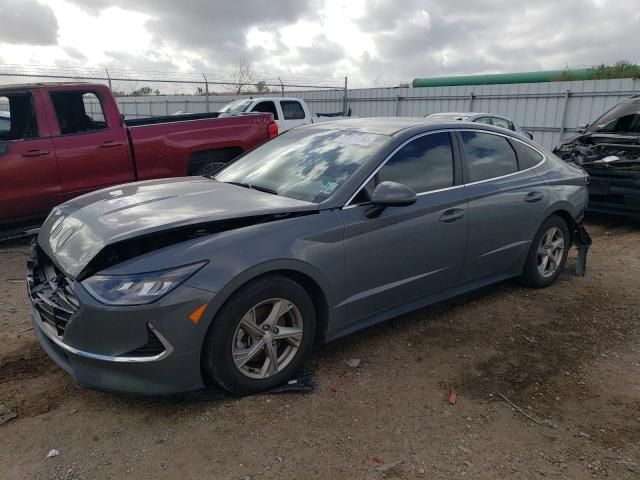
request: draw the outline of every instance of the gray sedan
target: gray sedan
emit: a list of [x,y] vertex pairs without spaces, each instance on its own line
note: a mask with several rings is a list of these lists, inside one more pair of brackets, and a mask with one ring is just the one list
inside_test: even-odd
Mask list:
[[510,130],[525,135],[530,139],[533,139],[533,135],[529,132],[524,130],[517,124],[510,119],[493,113],[465,112],[440,112],[426,115],[431,121],[447,122],[450,121],[463,121],[491,125]]
[[140,394],[163,394],[199,389],[215,381],[234,393],[247,394],[267,390],[288,380],[309,359],[313,346],[450,297],[515,276],[534,288],[551,285],[561,272],[587,200],[586,175],[520,135],[491,126],[463,122],[442,123],[412,118],[374,118],[333,121],[294,129],[243,155],[212,178],[198,177],[156,180],[111,187],[79,197],[53,209],[33,246],[28,278],[35,334],[48,354],[80,384],[99,389]]

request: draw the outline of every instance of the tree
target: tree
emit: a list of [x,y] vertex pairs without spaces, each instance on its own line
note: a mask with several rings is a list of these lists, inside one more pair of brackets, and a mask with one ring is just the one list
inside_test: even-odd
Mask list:
[[130,96],[142,96],[149,95],[153,94],[158,95],[160,94],[159,90],[154,90],[150,87],[148,86],[144,86],[140,88],[131,92]]
[[267,93],[270,91],[264,80],[260,80],[262,81],[257,82],[255,86],[256,88],[256,92],[259,93]]
[[410,87],[410,83],[408,82],[402,82],[397,86],[401,88],[406,88]]
[[255,83],[253,77],[253,73],[252,68],[250,63],[247,59],[243,57],[239,61],[236,68],[232,73],[231,78],[234,88],[236,94],[241,94],[244,86],[250,85]]

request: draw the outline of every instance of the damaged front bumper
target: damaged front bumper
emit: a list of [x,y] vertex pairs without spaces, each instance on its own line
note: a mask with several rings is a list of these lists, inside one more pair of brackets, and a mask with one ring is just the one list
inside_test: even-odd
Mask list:
[[32,307],[32,321],[35,333],[42,347],[57,364],[73,377],[78,384],[100,390],[149,395],[166,394],[196,390],[205,387],[200,367],[200,353],[208,322],[193,323],[189,318],[190,312],[211,300],[213,293],[183,285],[153,304],[133,307],[112,307],[101,304],[91,297],[81,284],[63,274],[38,247],[34,246],[27,279],[29,297]]

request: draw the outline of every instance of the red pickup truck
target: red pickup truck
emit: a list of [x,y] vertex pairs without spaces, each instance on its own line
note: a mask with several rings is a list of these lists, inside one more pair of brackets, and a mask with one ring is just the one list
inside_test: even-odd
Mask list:
[[125,121],[109,88],[104,85],[85,83],[0,86],[0,216],[0,229],[36,222],[44,217],[54,206],[71,198],[106,186],[147,179],[203,174],[276,135],[278,130],[271,114],[262,113],[220,118],[217,113],[145,118]]

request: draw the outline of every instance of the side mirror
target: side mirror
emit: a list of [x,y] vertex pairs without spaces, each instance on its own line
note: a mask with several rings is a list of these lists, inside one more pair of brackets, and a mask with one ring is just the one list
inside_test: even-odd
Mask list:
[[578,124],[576,129],[577,133],[584,133],[588,127],[590,125],[586,123],[582,123],[584,124]]
[[523,134],[527,136],[529,139],[533,140],[533,135],[532,133],[527,131],[523,131]]
[[390,181],[384,181],[375,188],[371,196],[371,202],[373,206],[366,214],[369,219],[378,216],[386,207],[399,207],[413,205],[417,201],[416,193],[406,185]]

